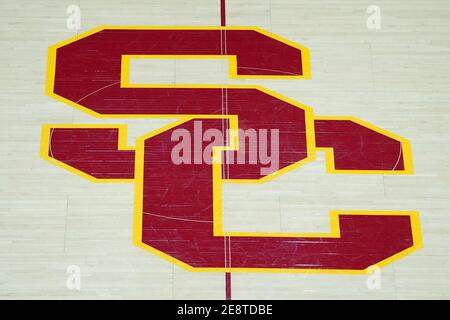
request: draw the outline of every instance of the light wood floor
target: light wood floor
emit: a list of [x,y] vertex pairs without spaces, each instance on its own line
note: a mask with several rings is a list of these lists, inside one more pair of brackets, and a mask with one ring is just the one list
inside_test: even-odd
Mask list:
[[[450,2],[446,0],[379,0],[375,2],[360,0],[307,1],[295,0],[227,0],[227,25],[257,26],[311,48],[312,80],[265,80],[246,82],[260,84],[314,108],[315,115],[352,115],[409,139],[412,145],[415,174],[410,176],[356,175],[326,175],[323,155],[319,154],[318,160],[263,185],[226,185],[224,191],[224,228],[230,231],[274,231],[311,232],[328,230],[328,211],[332,209],[407,210],[420,212],[424,248],[382,269],[380,289],[367,289],[367,276],[355,275],[244,273],[232,273],[232,294],[234,299],[323,299],[379,299],[450,298],[450,43]],[[0,126],[0,298],[129,299],[224,299],[224,273],[190,273],[132,245],[133,184],[94,184],[40,159],[39,154],[41,125],[45,123],[125,123],[130,125],[128,143],[133,145],[136,137],[171,122],[167,120],[96,119],[44,95],[47,47],[78,33],[66,28],[66,7],[72,3],[81,6],[81,32],[102,25],[157,25],[216,26],[220,24],[219,0],[136,0],[132,1],[88,0],[75,1],[47,0],[42,1],[4,0],[0,3],[1,29]],[[240,83],[227,79],[224,61],[204,61],[184,62],[168,60],[147,64],[135,61],[131,71],[134,81],[229,83]],[[368,30],[366,8],[373,3],[381,8],[381,30]],[[81,290],[68,290],[66,268],[72,264],[81,267]]]

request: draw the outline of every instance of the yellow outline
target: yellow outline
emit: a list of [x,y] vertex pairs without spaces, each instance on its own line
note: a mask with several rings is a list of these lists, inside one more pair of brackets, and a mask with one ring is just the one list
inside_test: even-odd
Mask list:
[[[142,217],[143,181],[144,140],[166,131],[187,121],[198,118],[188,116],[164,126],[141,137],[137,141],[136,150],[135,179],[97,179],[48,156],[48,149],[50,137],[50,129],[55,128],[119,128],[119,150],[134,150],[126,144],[126,135],[127,125],[66,125],[62,124],[56,125],[44,125],[42,132],[41,157],[75,174],[94,182],[135,182],[135,201],[133,232],[133,243],[137,246],[144,249],[189,271],[202,272],[278,272],[303,273],[332,273],[365,274],[370,271],[371,266],[364,270],[305,269],[261,268],[195,268],[154,248],[142,242]],[[213,147],[213,230],[215,236],[241,236],[264,237],[307,237],[314,238],[321,237],[340,238],[339,214],[351,215],[399,215],[410,216],[413,239],[413,246],[374,265],[381,267],[405,256],[422,247],[422,242],[420,230],[419,214],[415,212],[383,211],[365,211],[335,210],[330,211],[330,233],[282,233],[252,232],[223,232],[222,217],[222,195],[221,185],[223,181],[221,166],[222,150],[236,150],[238,146],[237,136],[233,136],[231,140],[230,146]],[[237,130],[238,125],[236,116],[229,116],[231,130]],[[254,183],[261,183],[259,179]]]
[[[302,53],[303,76],[238,76],[232,69],[235,65],[235,56],[219,56],[229,60],[229,77],[234,78],[238,77],[249,78],[283,78],[310,79],[310,68],[309,49],[256,27],[132,27],[107,26],[97,28],[49,47],[48,63],[46,81],[46,94],[57,100],[98,118],[175,118],[179,120],[141,137],[137,141],[136,152],[135,179],[97,179],[48,156],[48,151],[51,129],[68,127],[73,128],[119,128],[119,149],[130,150],[134,149],[126,145],[126,125],[70,125],[60,124],[52,125],[48,124],[43,126],[41,152],[41,157],[75,174],[94,182],[128,182],[135,181],[135,200],[133,236],[133,241],[135,245],[159,256],[189,271],[210,272],[279,272],[310,273],[335,273],[366,274],[370,267],[365,270],[298,269],[248,268],[195,268],[141,242],[142,233],[143,163],[144,154],[143,150],[144,140],[163,132],[192,119],[219,119],[228,118],[230,122],[230,128],[238,130],[237,115],[212,115],[202,114],[184,115],[162,114],[152,115],[144,114],[134,115],[114,114],[102,115],[58,95],[53,92],[57,48],[81,39],[104,29],[157,29],[184,30],[188,29],[197,30],[253,30],[300,49]],[[146,87],[219,88],[243,88],[256,89],[304,110],[305,114],[307,141],[307,158],[300,161],[258,180],[231,180],[223,181],[221,170],[221,156],[223,150],[238,150],[237,135],[232,136],[230,146],[213,147],[213,206],[214,234],[222,236],[243,236],[328,237],[340,237],[339,214],[406,215],[410,217],[414,246],[396,254],[376,264],[379,268],[409,254],[422,246],[419,217],[418,212],[340,211],[330,211],[330,233],[254,233],[236,232],[224,233],[222,227],[222,195],[222,183],[226,182],[235,183],[260,183],[270,180],[307,162],[314,160],[317,150],[327,149],[327,173],[381,173],[375,172],[334,170],[334,161],[333,167],[329,167],[331,148],[315,148],[314,119],[349,119],[396,139],[402,141],[405,163],[405,167],[412,170],[412,162],[406,164],[411,155],[408,141],[402,138],[353,117],[314,117],[312,109],[293,100],[271,91],[261,86],[249,85],[155,85],[148,84],[134,85],[129,84],[129,62],[133,55],[122,55],[121,86]],[[163,57],[168,58],[187,57],[168,55],[164,56],[149,55],[148,58]],[[188,58],[217,58],[218,56],[188,56]]]
[[[182,118],[178,115],[170,114],[155,114],[151,115],[145,114],[101,114],[54,93],[54,84],[56,64],[56,50],[61,47],[87,37],[105,29],[127,29],[132,30],[136,29],[149,30],[252,30],[296,48],[302,52],[302,60],[303,75],[299,76],[234,76],[237,70],[231,70],[236,67],[235,60],[235,56],[231,55],[128,55],[122,55],[122,66],[120,78],[120,86],[124,88],[132,87],[141,88],[217,88],[230,89],[234,88],[247,89],[256,89],[285,101],[287,100],[278,94],[261,86],[253,85],[224,85],[219,84],[215,85],[203,84],[139,84],[133,85],[129,83],[130,63],[130,58],[172,58],[176,57],[193,59],[198,58],[202,59],[209,58],[221,58],[230,60],[229,71],[231,78],[250,78],[287,79],[311,79],[311,73],[309,49],[291,41],[257,27],[166,27],[168,26],[158,27],[102,26],[57,43],[49,47],[48,51],[47,68],[47,72],[45,84],[45,92],[49,96],[97,118]],[[204,115],[198,114],[197,118],[209,118],[209,115]]]
[[[201,268],[193,267],[142,242],[142,224],[143,180],[144,146],[145,140],[157,135],[194,118],[180,120],[165,126],[138,138],[136,148],[135,183],[135,201],[133,235],[133,243],[137,246],[181,267],[189,271],[198,272],[278,272],[301,273],[334,273],[357,274],[368,274],[373,266],[381,267],[386,265],[405,256],[422,247],[422,241],[420,228],[419,212],[382,211],[372,211],[330,210],[330,233],[278,233],[256,232],[223,232],[221,206],[222,202],[221,193],[222,172],[221,166],[222,150],[237,150],[237,138],[231,139],[232,143],[228,146],[220,147],[213,147],[213,232],[214,236],[241,236],[264,237],[308,237],[315,238],[319,237],[340,238],[339,214],[352,215],[401,215],[410,217],[411,227],[413,238],[413,246],[402,251],[377,263],[363,270],[318,269],[295,269],[273,268]],[[237,119],[230,118],[230,127],[237,128]]]
[[348,120],[354,122],[381,134],[389,137],[401,143],[404,166],[404,170],[339,170],[335,169],[334,152],[332,147],[316,147],[316,150],[325,152],[326,172],[332,174],[394,174],[398,175],[403,174],[413,174],[414,172],[411,147],[410,142],[405,138],[401,137],[367,122],[352,116],[315,116],[314,120]]
[[[99,118],[172,118],[188,120],[193,118],[202,119],[223,119],[234,115],[185,114],[180,115],[170,114],[101,114],[94,111],[54,93],[54,83],[56,59],[56,50],[61,47],[89,36],[105,29],[182,30],[252,30],[260,33],[301,50],[302,54],[302,64],[304,75],[300,76],[260,76],[266,78],[299,79],[310,79],[310,62],[309,49],[279,36],[266,31],[257,27],[237,27],[233,26],[225,27],[169,27],[165,26],[161,27],[131,26],[102,26],[63,41],[49,47],[48,54],[48,62],[46,82],[46,94],[55,99],[93,116]],[[258,85],[228,85],[188,84],[130,84],[129,79],[131,58],[187,58],[191,59],[216,58],[228,59],[230,61],[229,70],[229,74],[231,78],[247,78],[247,76],[236,76],[236,70],[232,69],[236,67],[235,60],[236,56],[230,55],[122,55],[120,82],[121,87],[158,88],[225,88],[255,89],[302,109],[305,113],[307,144],[307,158],[282,169],[272,174],[258,180],[242,179],[232,179],[225,181],[228,183],[263,183],[299,166],[315,159],[315,145],[313,112],[311,108],[292,99],[283,96],[278,93]],[[254,78],[259,76],[248,76],[248,78]]]
[[236,86],[234,85],[224,85],[216,84],[218,85],[204,84],[132,84],[130,81],[130,67],[132,59],[224,59],[228,60],[228,77],[231,79],[249,79],[247,78],[258,79],[262,78],[265,79],[307,79],[303,76],[293,76],[279,75],[275,76],[249,75],[237,75],[237,55],[160,55],[129,55],[123,54],[121,62],[121,88],[189,88],[206,88],[224,88],[230,86]]
[[119,124],[121,125],[103,124],[94,125],[88,124],[84,125],[80,124],[79,125],[61,124],[44,124],[42,128],[41,139],[40,154],[41,158],[72,173],[95,183],[129,183],[134,182],[135,179],[111,179],[97,178],[75,168],[50,156],[49,153],[51,134],[51,130],[55,128],[115,128],[119,129],[118,138],[118,150],[134,150],[134,148],[127,145],[127,125]]
[[[311,77],[309,49],[291,41],[256,27],[169,27],[165,26],[161,27],[154,27],[106,26],[102,26],[63,41],[49,47],[48,54],[48,62],[46,78],[46,87],[45,92],[49,96],[95,117],[106,118],[126,118],[131,117],[136,118],[140,117],[151,118],[159,117],[178,118],[178,115],[133,115],[113,114],[103,115],[89,109],[54,93],[54,82],[56,63],[56,52],[58,48],[79,40],[105,29],[131,29],[154,30],[252,30],[299,49],[302,53],[301,59],[303,71],[303,75],[299,76],[287,76],[283,75],[277,76],[256,76],[250,75],[240,76],[236,75],[237,69],[229,73],[234,78],[257,78],[280,79],[310,79]],[[130,57],[171,58],[177,57],[202,58],[217,58],[219,55],[122,55],[121,87],[127,87],[130,85],[128,80],[129,76],[129,63]],[[244,88],[259,89],[269,94],[273,95],[270,91],[260,86],[236,85],[186,85],[182,84],[172,85],[168,84],[157,85],[143,84],[141,85],[133,85],[133,87],[154,88],[171,88],[175,87],[180,88]],[[230,62],[229,68],[236,67],[234,55],[229,56],[223,55],[222,57],[227,58]]]

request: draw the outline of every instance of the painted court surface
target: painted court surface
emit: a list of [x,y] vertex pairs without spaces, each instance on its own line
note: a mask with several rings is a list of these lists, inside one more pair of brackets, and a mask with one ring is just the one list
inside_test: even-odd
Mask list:
[[[375,4],[379,10],[379,29],[370,27],[373,3],[357,1],[314,2],[310,1],[134,1],[127,3],[95,0],[75,3],[55,1],[1,3],[3,52],[0,137],[3,149],[0,171],[0,298],[129,299],[380,299],[450,298],[450,174],[447,159],[450,155],[448,122],[450,118],[450,5],[444,1],[381,1]],[[238,161],[252,158],[251,145],[245,145],[246,137],[241,130],[263,134],[270,147],[277,146],[276,167],[263,160],[261,149],[254,161]],[[174,163],[175,136],[189,136],[193,142],[183,149],[184,163]],[[212,132],[221,139],[205,139],[204,132]],[[210,156],[209,162],[198,158],[198,154]],[[73,19],[81,22],[80,28],[73,28]]]

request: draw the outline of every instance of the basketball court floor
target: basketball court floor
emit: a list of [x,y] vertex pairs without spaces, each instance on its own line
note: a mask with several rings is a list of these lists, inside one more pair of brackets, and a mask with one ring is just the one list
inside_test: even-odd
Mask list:
[[[450,101],[450,2],[441,0],[413,1],[194,0],[70,1],[52,0],[30,1],[19,0],[1,2],[0,138],[0,299],[450,299],[450,291]],[[252,163],[250,148],[239,129],[256,133],[257,156]],[[239,163],[239,150],[244,150],[244,161]],[[210,149],[202,150],[216,137]]]

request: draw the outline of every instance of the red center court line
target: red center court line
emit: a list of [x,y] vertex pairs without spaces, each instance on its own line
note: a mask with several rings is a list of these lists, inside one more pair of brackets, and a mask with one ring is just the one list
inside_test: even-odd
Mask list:
[[[226,271],[225,276],[225,296],[226,300],[231,300],[231,273]],[[226,26],[226,5],[225,0],[220,0],[220,10],[221,26]],[[225,267],[227,267],[227,260],[230,254],[228,251],[231,249],[229,247],[227,251],[227,240],[225,237]],[[222,54],[226,53],[226,48],[224,53],[224,46],[226,46],[226,39],[223,39],[223,34],[221,34],[222,38],[221,42],[222,46],[221,52]],[[224,98],[226,99],[227,98],[223,96],[223,91],[222,93],[222,113],[224,113]],[[226,112],[227,114],[227,110],[225,110]],[[226,38],[226,33],[225,36]],[[225,95],[226,97],[226,92]]]
[[[225,256],[224,258],[225,268],[230,267],[231,267],[231,248],[230,237],[224,237],[224,242]],[[226,300],[231,300],[231,273],[226,271],[225,276],[225,296]]]
[[226,294],[226,300],[231,300],[231,274],[230,272],[226,272],[225,275]]
[[225,0],[220,0],[220,8],[221,22],[221,26],[225,26],[226,24],[226,11]]

